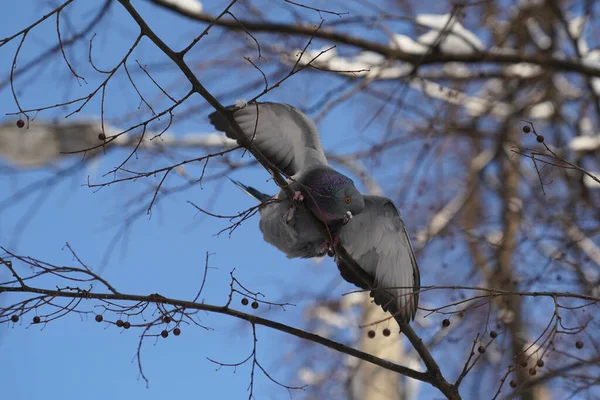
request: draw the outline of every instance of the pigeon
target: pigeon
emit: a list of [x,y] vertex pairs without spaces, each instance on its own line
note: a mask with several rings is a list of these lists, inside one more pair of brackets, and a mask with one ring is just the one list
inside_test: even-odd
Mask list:
[[[397,208],[390,199],[383,196],[363,195],[365,206],[364,210],[341,228],[338,233],[341,244],[360,268],[347,264],[336,252],[335,261],[343,279],[363,289],[369,290],[374,302],[403,322],[408,323],[414,319],[418,304],[420,284],[420,272],[405,225]],[[304,208],[297,208],[293,225],[285,220],[289,202],[287,198],[280,200],[275,197],[263,193],[236,180],[231,180],[234,184],[255,199],[263,204],[260,209],[261,220],[259,224],[264,240],[286,254],[288,258],[309,258],[323,256],[329,248],[323,246],[323,233],[313,219],[312,214]]]
[[[297,204],[303,202],[316,218],[326,224],[332,235],[331,239],[335,241],[335,232],[355,215],[359,214],[364,209],[364,202],[361,194],[355,186],[352,180],[329,166],[321,145],[319,133],[313,121],[307,116],[295,108],[286,104],[274,103],[253,103],[241,108],[232,105],[228,109],[250,143],[269,159],[271,163],[290,178],[290,188],[295,192],[287,217],[290,221]],[[229,138],[237,139],[237,134],[226,118],[217,111],[209,115],[209,121],[218,130],[225,132]],[[283,200],[285,195],[283,191],[278,195],[278,199]]]
[[[318,207],[311,207],[311,202],[300,202],[296,208],[297,194],[290,200],[283,191],[275,196],[270,196],[237,181],[232,181],[239,187],[262,204],[259,209],[261,217],[259,225],[265,241],[273,245],[290,258],[308,258],[321,256],[340,243],[356,263],[351,265],[336,252],[334,258],[343,279],[363,289],[370,290],[374,302],[403,322],[408,323],[414,319],[418,304],[420,283],[419,268],[401,215],[391,199],[384,197],[351,193],[350,201],[334,194],[337,190],[350,180],[327,165],[316,127],[310,118],[292,106],[276,103],[255,103],[234,112],[233,116],[252,143],[279,169],[292,178],[291,188],[300,190],[300,196],[313,195]],[[212,124],[231,138],[236,138],[235,133],[227,121],[216,112],[209,116]],[[351,205],[358,202],[360,210],[350,210],[353,218],[338,220],[341,214],[340,203]],[[330,247],[325,233],[315,219],[325,222],[335,235]],[[314,189],[307,192],[299,182]],[[324,187],[330,190],[318,190]]]

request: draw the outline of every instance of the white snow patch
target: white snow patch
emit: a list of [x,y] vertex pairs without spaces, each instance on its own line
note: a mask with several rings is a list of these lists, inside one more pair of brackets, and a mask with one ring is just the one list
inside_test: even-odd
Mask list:
[[550,47],[552,40],[543,30],[535,19],[529,18],[526,23],[526,26],[531,36],[533,41],[542,49],[546,49]]
[[335,58],[328,61],[326,65],[331,70],[340,72],[344,72],[352,74],[357,74],[364,75],[370,67],[371,65],[364,62],[355,62],[351,59],[339,58]]
[[[584,185],[591,189],[600,189],[600,183],[589,176],[588,175],[584,175],[583,181]],[[590,172],[590,174],[594,176],[598,179],[600,179],[600,171],[596,171],[594,172]]]
[[163,0],[164,3],[168,3],[173,5],[182,10],[192,13],[198,13],[202,12],[203,8],[202,3],[196,0]]
[[537,359],[535,359],[535,356],[537,353],[538,357],[541,355],[541,347],[539,343],[527,342],[523,345],[523,350],[526,356],[530,357],[534,357],[533,361],[532,359],[528,360],[530,362],[537,362]]
[[415,41],[411,38],[405,35],[399,34],[395,34],[392,39],[390,43],[390,47],[394,47],[401,51],[408,53],[420,54],[424,54],[427,50],[426,46],[420,43]]
[[582,60],[583,64],[589,67],[596,68],[600,68],[600,49],[596,49],[591,51],[584,56]]
[[[405,391],[403,392],[407,395],[405,400],[418,400],[420,397],[420,393],[422,382],[418,380],[408,377],[404,377],[404,387],[398,388]],[[421,362],[414,355],[409,353],[406,357],[406,366],[414,370],[419,370],[421,367]]]
[[589,49],[588,45],[584,37],[584,30],[585,24],[587,20],[587,16],[579,16],[572,19],[568,22],[568,28],[570,36],[577,40],[577,46],[579,51],[582,56],[588,53]]
[[319,55],[323,50],[313,50],[302,53],[299,49],[290,54],[282,56],[284,61],[295,63],[300,55],[302,57],[299,63],[305,65],[312,61],[311,65],[326,69],[343,75],[355,77],[366,77],[376,79],[396,79],[407,75],[411,69],[409,65],[404,65],[386,66],[384,57],[372,52],[362,52],[351,58],[337,57],[332,49],[327,52]]
[[438,37],[440,32],[446,28],[447,36],[441,39],[440,44],[440,49],[444,52],[459,54],[467,54],[482,50],[486,47],[475,34],[464,28],[458,20],[450,14],[421,14],[416,17],[416,21],[422,25],[432,28],[433,30],[419,37],[417,41],[422,44],[429,45],[433,44]]
[[484,97],[482,98],[491,97],[501,97],[505,94],[506,88],[504,80],[495,78],[492,78],[487,80],[477,92],[475,95],[479,97]]
[[439,99],[449,103],[464,106],[468,114],[472,116],[478,116],[486,113],[496,118],[502,119],[508,116],[512,109],[508,104],[484,99],[468,95],[463,92],[446,88],[437,83],[421,79],[411,81],[410,86],[414,89],[419,90],[430,97]]
[[[304,52],[303,56],[303,60],[307,60],[307,62],[315,58],[320,62],[326,62],[331,60],[337,57],[337,52],[335,48],[327,47],[322,48],[314,50],[308,50]],[[297,50],[297,58],[302,52],[302,50]]]
[[223,134],[219,133],[207,133],[205,134],[188,134],[183,137],[182,140],[185,144],[191,146],[193,145],[198,146],[215,147],[219,147],[223,146],[226,147],[238,145],[236,141],[227,137]]
[[529,117],[536,119],[546,119],[550,117],[554,114],[555,110],[553,103],[549,101],[544,101],[546,102],[539,103],[533,106],[529,111]]
[[[448,24],[451,14],[421,14],[416,17],[417,23],[433,29],[415,39],[403,34],[394,34],[390,42],[389,46],[404,52],[414,54],[425,54],[432,45],[438,40],[439,48],[443,53],[464,54],[470,54],[474,52],[483,50],[484,46],[480,39],[474,34],[465,28],[454,18]],[[440,37],[441,31],[445,32]]]
[[324,375],[320,374],[318,374],[311,369],[304,367],[298,371],[298,376],[301,381],[305,384],[310,385],[314,385],[319,383],[325,379]]
[[561,95],[567,99],[574,99],[576,100],[580,98],[584,95],[583,91],[579,88],[573,85],[564,75],[554,74],[552,80],[557,89],[561,94]]
[[378,53],[373,52],[369,51],[364,51],[360,53],[353,59],[357,62],[366,63],[364,64],[371,65],[379,65],[384,64],[386,60],[385,57]]
[[340,305],[343,310],[346,311],[350,309],[354,306],[361,305],[364,301],[366,294],[365,292],[352,292],[344,295],[340,301]]
[[454,77],[465,78],[474,76],[473,72],[469,68],[465,63],[455,62],[448,62],[444,64],[442,68],[445,73]]
[[[470,54],[475,51],[474,46],[465,41],[462,37],[458,37],[449,33],[446,37],[439,38],[439,48],[443,53],[460,54]],[[438,39],[439,35],[439,31],[432,30],[418,37],[417,41],[428,47],[434,45]]]
[[583,117],[579,119],[578,124],[579,130],[582,135],[588,136],[592,136],[594,133],[593,124],[590,118],[588,117]]
[[[451,19],[451,14],[447,13],[448,14],[423,14],[417,15],[416,20],[419,24],[435,29],[440,30],[444,29],[448,24],[450,17]],[[457,24],[456,18],[452,18],[456,21]]]
[[573,138],[570,143],[569,146],[572,151],[582,152],[587,151],[592,151],[600,149],[600,134],[595,136],[578,136]]
[[348,356],[344,358],[343,363],[344,365],[350,369],[351,368],[355,368],[360,364],[361,360],[355,357]]
[[523,63],[512,64],[504,69],[507,74],[511,76],[514,76],[522,78],[526,78],[533,77],[538,75],[542,72],[542,68],[538,65],[523,62]]
[[[600,49],[596,49],[591,51],[585,55],[582,59],[582,63],[587,66],[593,68],[600,69]],[[600,95],[600,78],[593,78],[591,81],[594,90],[596,94]]]
[[310,315],[320,320],[327,325],[337,328],[341,329],[348,328],[351,324],[350,319],[340,314],[333,311],[329,307],[325,306],[317,306],[311,310]]
[[493,245],[500,245],[503,239],[503,232],[501,231],[491,231],[485,233],[485,237],[488,242],[489,243]]

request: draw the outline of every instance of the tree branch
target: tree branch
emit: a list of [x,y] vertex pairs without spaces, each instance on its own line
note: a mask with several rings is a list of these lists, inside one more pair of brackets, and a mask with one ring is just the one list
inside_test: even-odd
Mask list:
[[214,24],[230,30],[272,33],[277,34],[294,34],[300,36],[315,37],[377,53],[391,59],[403,61],[413,64],[425,65],[432,64],[443,64],[451,62],[486,64],[493,63],[507,65],[505,64],[528,63],[565,72],[577,72],[589,76],[600,77],[600,69],[587,66],[580,62],[534,54],[511,54],[483,51],[467,54],[433,53],[424,57],[420,54],[413,54],[402,51],[393,46],[378,43],[344,33],[337,32],[330,29],[324,29],[314,33],[314,25],[294,25],[281,23],[244,20],[220,19],[214,23],[216,17],[204,12],[196,13],[180,7],[175,3],[162,0],[149,0],[154,4],[177,13],[192,20]]
[[316,343],[371,363],[414,379],[433,384],[432,378],[429,374],[417,371],[388,361],[318,335],[271,320],[232,309],[227,306],[218,306],[209,304],[169,298],[155,294],[147,296],[121,293],[96,293],[80,290],[71,291],[61,290],[53,290],[27,286],[10,287],[6,286],[0,286],[0,293],[32,293],[55,298],[92,299],[111,301],[129,301],[172,305],[179,308],[205,311],[211,313],[227,315],[250,323],[267,327]]

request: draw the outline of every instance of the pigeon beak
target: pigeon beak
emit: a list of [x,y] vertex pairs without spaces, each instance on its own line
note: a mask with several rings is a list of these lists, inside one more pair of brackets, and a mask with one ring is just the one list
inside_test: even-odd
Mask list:
[[352,215],[351,211],[347,211],[344,217],[343,222],[344,225],[348,223],[353,217],[353,213]]

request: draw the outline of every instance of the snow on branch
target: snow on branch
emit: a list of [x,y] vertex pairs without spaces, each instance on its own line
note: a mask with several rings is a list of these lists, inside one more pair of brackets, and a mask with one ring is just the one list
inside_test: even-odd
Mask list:
[[198,13],[202,12],[203,8],[202,3],[197,0],[163,0],[163,3],[169,4],[182,11],[192,13]]
[[462,54],[469,54],[484,50],[485,47],[481,40],[473,33],[463,27],[461,23],[457,20],[456,15],[446,14],[441,15],[431,14],[421,14],[416,17],[416,21],[422,25],[432,28],[432,30],[419,37],[416,41],[428,47],[433,46],[441,32],[444,34],[439,42],[439,48],[443,53]]
[[[362,77],[369,79],[394,79],[409,78],[413,67],[406,63],[396,63],[391,65],[378,54],[365,52],[350,58],[336,56],[335,48],[318,57],[322,50],[315,50],[302,52],[298,50],[289,55],[283,57],[284,61],[291,62],[297,62],[300,55],[299,65],[305,65],[309,64],[314,68],[323,69],[343,75],[357,78]],[[463,92],[445,87],[438,83],[425,79],[420,78],[411,80],[409,84],[411,88],[422,92],[429,97],[444,101],[448,103],[465,107],[468,114],[472,116],[478,116],[486,113],[495,118],[504,119],[513,112],[513,108],[509,104],[469,95]]]
[[600,135],[595,135],[593,136],[580,136],[574,137],[571,141],[569,145],[570,149],[577,152],[583,152],[592,151],[600,149]]

